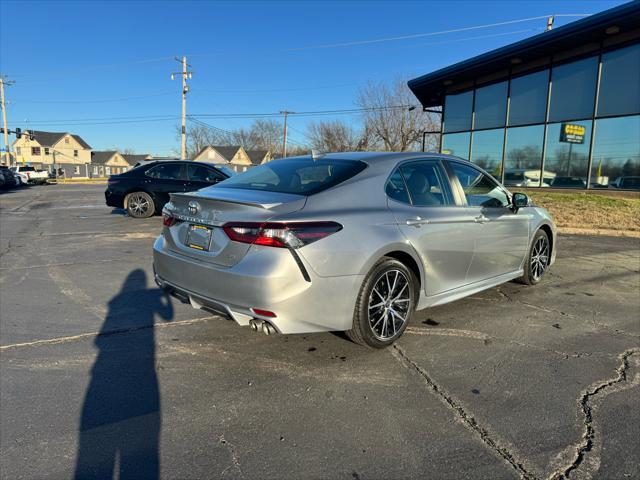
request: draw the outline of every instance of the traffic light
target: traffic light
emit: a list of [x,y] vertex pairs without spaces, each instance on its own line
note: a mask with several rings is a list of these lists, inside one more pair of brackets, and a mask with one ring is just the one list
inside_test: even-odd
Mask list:
[[22,134],[21,132],[21,128],[15,128],[15,133],[16,139],[17,139],[21,138]]

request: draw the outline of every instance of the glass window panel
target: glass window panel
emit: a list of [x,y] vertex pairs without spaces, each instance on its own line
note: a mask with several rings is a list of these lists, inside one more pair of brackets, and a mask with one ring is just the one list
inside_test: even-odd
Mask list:
[[499,180],[501,177],[501,169],[503,148],[504,136],[504,129],[498,129],[494,130],[489,130],[474,132],[472,139],[471,156],[470,160],[477,165],[490,173]]
[[468,159],[469,157],[469,152],[470,132],[463,132],[465,133],[447,134],[443,135],[442,153],[455,155],[461,158]]
[[602,59],[602,68],[598,108],[598,116],[618,115],[636,113],[640,113],[640,43],[628,47],[603,54]]
[[591,186],[595,188],[601,187],[635,189],[640,189],[640,116],[596,120],[591,177]]
[[513,126],[544,122],[546,113],[548,86],[549,85],[548,70],[544,70],[536,73],[512,79],[511,81],[510,94],[509,116],[508,125]]
[[471,129],[471,117],[473,97],[473,91],[472,91],[462,93],[453,95],[447,95],[445,99],[444,128],[444,132],[457,132]]
[[474,129],[479,129],[501,127],[505,126],[507,91],[508,84],[506,81],[500,83],[476,89],[474,125]]
[[568,64],[554,67],[552,73],[552,86],[549,121],[553,122],[592,117],[595,98],[595,92],[598,60],[597,56],[585,59]]
[[588,160],[591,137],[591,121],[549,124],[547,128],[547,142],[545,156],[545,169],[543,183],[556,188],[586,188],[588,165]]
[[511,128],[507,129],[504,184],[509,186],[540,186],[540,176],[544,128],[543,124],[525,127]]
[[386,194],[391,198],[397,201],[404,203],[409,204],[410,202],[404,181],[401,174],[399,169],[396,169],[387,182],[385,189]]
[[451,167],[459,181],[464,191],[468,206],[480,206],[488,208],[496,208],[508,206],[509,200],[503,189],[492,179],[469,165],[462,165],[455,162],[451,162]]
[[403,165],[401,168],[412,201],[412,205],[417,206],[438,206],[451,204],[451,195],[448,182],[445,178],[444,173],[436,162],[430,161],[421,161]]

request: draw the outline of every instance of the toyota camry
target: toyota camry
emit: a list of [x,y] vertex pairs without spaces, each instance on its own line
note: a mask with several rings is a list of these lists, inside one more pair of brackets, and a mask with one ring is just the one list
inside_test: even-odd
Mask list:
[[388,346],[402,335],[414,311],[450,302],[515,279],[529,285],[539,283],[556,256],[556,229],[548,211],[534,205],[526,194],[509,192],[491,175],[470,162],[447,155],[419,153],[364,153],[360,152],[296,157],[272,161],[197,192],[173,193],[163,212],[163,230],[153,246],[155,281],[172,294],[195,307],[216,312],[260,332],[285,334],[344,330],[353,341],[376,349]]

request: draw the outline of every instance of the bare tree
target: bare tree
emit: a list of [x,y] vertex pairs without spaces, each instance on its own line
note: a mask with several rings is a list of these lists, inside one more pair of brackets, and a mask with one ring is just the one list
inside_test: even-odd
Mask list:
[[387,151],[398,151],[419,150],[424,131],[434,130],[437,126],[434,120],[431,116],[424,113],[420,107],[416,105],[417,101],[403,80],[397,79],[390,85],[382,83],[370,83],[361,89],[356,102],[359,107],[366,110],[363,113],[363,122],[371,147]]
[[[187,129],[187,158],[193,158],[205,147],[209,145],[230,146],[239,145],[248,150],[267,150],[273,152],[278,151],[282,142],[283,129],[282,124],[274,120],[257,119],[248,129],[243,127],[227,132],[223,130],[198,124],[191,123]],[[176,126],[176,138],[180,138],[181,126]]]
[[270,119],[258,119],[252,124],[251,128],[254,138],[255,144],[255,148],[269,151],[273,153],[280,149],[283,141],[283,123]]
[[312,147],[321,151],[330,152],[337,152],[361,150],[366,149],[367,141],[365,136],[358,132],[351,126],[339,120],[312,123],[308,126],[307,135],[310,140]]
[[[203,125],[199,125],[191,123],[187,129],[187,158],[192,159],[205,147],[209,145],[228,145],[233,143],[223,131],[208,127]],[[176,137],[179,141],[181,133],[181,126],[179,125],[175,127]],[[179,150],[174,150],[174,153],[179,154]]]

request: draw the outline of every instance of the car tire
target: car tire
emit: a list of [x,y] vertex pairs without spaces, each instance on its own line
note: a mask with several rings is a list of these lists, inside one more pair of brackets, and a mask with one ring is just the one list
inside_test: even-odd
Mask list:
[[155,205],[151,196],[145,192],[131,192],[125,198],[126,209],[130,216],[136,218],[147,218],[152,216],[155,212]]
[[548,267],[551,256],[551,243],[549,237],[546,232],[542,230],[538,230],[534,236],[531,246],[525,261],[523,276],[518,279],[518,282],[528,285],[534,285],[539,283],[542,279]]
[[347,336],[354,342],[367,347],[380,349],[387,347],[396,341],[403,333],[415,308],[418,289],[418,282],[414,273],[402,263],[395,259],[388,257],[384,257],[375,264],[365,278],[357,298],[354,312],[352,329],[346,332]]

